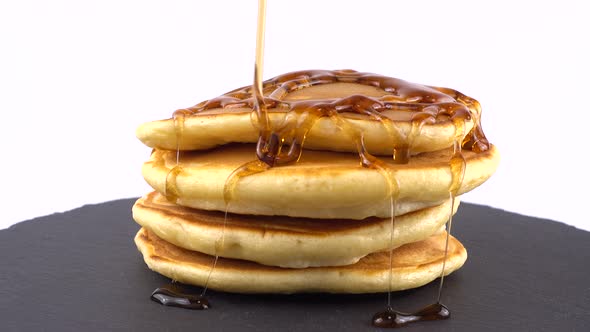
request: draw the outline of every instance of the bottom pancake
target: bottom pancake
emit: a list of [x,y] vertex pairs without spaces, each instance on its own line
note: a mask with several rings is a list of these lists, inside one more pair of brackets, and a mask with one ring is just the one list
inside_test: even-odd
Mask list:
[[[389,271],[389,252],[379,252],[368,255],[355,264],[335,267],[314,267],[301,269],[273,267],[242,260],[219,258],[215,269],[211,275],[208,287],[217,290],[239,293],[287,293],[310,292],[349,293],[371,293],[388,291]],[[161,239],[143,227],[135,236],[135,242],[149,268],[174,280],[189,284],[204,286],[214,260],[212,256],[180,248]],[[428,283],[440,276],[444,257],[446,233],[430,236],[425,240],[404,245],[394,250],[391,290],[396,291],[418,287]],[[452,235],[449,239],[447,260],[445,266],[445,275],[452,273],[463,265],[467,257],[466,249]]]

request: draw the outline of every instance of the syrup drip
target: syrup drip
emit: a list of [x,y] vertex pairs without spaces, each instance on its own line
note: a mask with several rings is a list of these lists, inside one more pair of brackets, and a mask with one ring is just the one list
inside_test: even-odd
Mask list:
[[[257,160],[255,160],[245,164],[241,166],[237,169],[233,171],[227,179],[224,185],[224,200],[227,207],[231,201],[235,199],[235,189],[240,179],[247,176],[263,172],[270,167],[266,164]],[[227,215],[227,208],[226,213]]]
[[482,152],[489,149],[489,142],[485,136],[481,124],[481,116],[482,112],[481,105],[478,101],[455,90],[447,88],[437,87],[430,87],[451,96],[455,99],[469,108],[474,121],[474,126],[470,133],[464,139],[462,143],[463,148],[476,152]]
[[224,220],[221,234],[215,244],[215,253],[212,265],[205,282],[205,285],[201,294],[201,297],[205,298],[204,297],[208,288],[208,286],[219,259],[220,253],[223,249],[224,245],[225,233],[227,221],[228,208],[228,204],[226,203],[225,213],[224,216]]
[[[446,262],[448,254],[448,245],[451,232],[453,212],[455,199],[463,181],[466,166],[466,162],[462,153],[462,141],[464,133],[465,124],[465,120],[460,118],[454,118],[453,122],[455,129],[455,134],[453,148],[453,153],[450,159],[449,164],[451,175],[451,182],[449,188],[449,194],[451,202],[449,214],[449,218],[446,224],[447,235],[445,241],[445,249],[441,271],[439,287],[436,302],[425,307],[414,313],[404,313],[394,310],[391,306],[392,257],[392,249],[390,251],[390,263],[389,286],[387,305],[387,310],[375,314],[372,321],[374,326],[381,327],[397,328],[416,321],[447,319],[451,316],[448,308],[441,303],[442,292],[444,281]],[[419,135],[424,124],[435,122],[435,114],[431,111],[422,111],[424,112],[415,113],[412,118],[412,128],[406,140],[410,146],[416,136]],[[392,195],[392,204],[391,231],[390,245],[392,248],[395,221],[395,202]],[[409,152],[406,157],[409,159]]]
[[393,269],[393,249],[394,251],[393,245],[394,241],[395,221],[396,206],[397,204],[396,200],[391,195],[391,202],[390,233],[390,240],[389,261],[388,292],[387,303],[387,307],[391,309],[391,295],[392,291]]
[[[399,191],[392,192],[390,197],[391,203],[390,243],[389,258],[390,265],[389,269],[387,305],[386,310],[375,314],[372,321],[374,326],[379,327],[400,327],[415,321],[439,319],[448,318],[449,310],[445,307],[437,303],[428,306],[414,313],[409,314],[400,312],[393,309],[391,303],[391,293],[393,274],[393,248],[395,228],[395,218],[396,202]],[[393,155],[393,162],[400,164],[408,163],[410,158],[410,152],[412,144],[415,139],[421,132],[423,126],[427,123],[434,123],[436,114],[432,109],[425,108],[423,111],[413,114],[411,121],[411,130],[405,138],[406,145],[394,148]],[[391,189],[394,181],[397,181],[395,176],[389,175],[388,180]],[[392,168],[383,162],[384,167]],[[389,131],[390,136],[393,134]]]
[[178,190],[177,185],[176,179],[180,173],[184,170],[180,164],[180,149],[182,138],[184,133],[184,129],[185,117],[191,112],[186,109],[181,109],[174,112],[173,116],[177,147],[176,152],[176,164],[168,173],[166,177],[165,191],[165,195],[168,201],[175,203],[178,201],[180,195]]
[[191,114],[191,112],[187,109],[182,109],[175,111],[173,114],[174,124],[177,147],[176,152],[177,150],[177,165],[179,161],[179,153],[183,135],[184,135],[184,130],[185,120],[186,116]]
[[255,126],[259,129],[259,135],[256,152],[258,159],[272,166],[272,159],[268,159],[268,155],[277,155],[280,148],[279,138],[271,132],[271,125],[267,110],[267,107],[264,101],[264,95],[262,79],[263,75],[264,45],[265,32],[266,0],[259,0],[258,9],[257,31],[256,40],[256,48],[254,70],[254,78],[250,94],[253,101],[252,107],[254,111],[252,121]]
[[[152,293],[150,298],[154,301],[163,305],[196,310],[204,310],[210,308],[210,304],[205,295],[211,273],[217,261],[218,257],[216,256],[204,288],[200,295],[193,287],[172,282],[156,289]],[[181,155],[180,150],[181,143],[184,132],[185,116],[191,112],[185,109],[174,111],[173,115],[177,146],[176,153],[176,165],[167,173],[165,187],[165,196],[167,200],[173,203],[177,203],[180,195],[177,185],[177,178],[183,171],[180,158]]]
[[373,317],[372,324],[377,327],[384,328],[395,328],[402,327],[408,324],[421,321],[441,320],[450,318],[450,312],[447,307],[440,303],[436,303],[427,306],[413,313],[406,313],[395,311],[390,307],[384,311],[376,313]]
[[453,154],[449,162],[450,171],[452,176],[451,180],[451,184],[449,188],[449,195],[451,200],[451,204],[449,214],[449,218],[446,224],[446,229],[447,233],[445,243],[445,250],[443,262],[441,270],[439,288],[437,298],[437,303],[440,303],[442,295],[442,291],[444,282],[446,262],[448,253],[448,248],[449,238],[451,234],[453,215],[453,210],[456,196],[462,184],[464,177],[466,166],[466,161],[462,153],[462,148],[461,139],[463,136],[465,125],[463,121],[458,120],[454,121],[455,129],[455,139],[453,147]]
[[183,308],[187,309],[200,310],[210,309],[209,301],[201,295],[195,295],[198,293],[192,287],[172,282],[156,289],[152,294],[150,298],[154,301],[163,305]]
[[[178,189],[177,184],[176,178],[183,170],[182,166],[178,164],[172,168],[168,173],[166,177],[165,196],[168,201],[175,203],[177,202],[180,196]],[[179,159],[179,154],[177,154],[177,159]]]
[[361,159],[361,166],[378,170],[385,178],[388,184],[391,210],[390,211],[390,229],[389,262],[388,291],[388,300],[387,298],[388,308],[391,307],[391,299],[393,272],[393,261],[394,239],[397,199],[399,195],[399,185],[396,178],[391,169],[387,164],[371,155],[367,153],[363,138],[361,135],[360,142],[359,155]]

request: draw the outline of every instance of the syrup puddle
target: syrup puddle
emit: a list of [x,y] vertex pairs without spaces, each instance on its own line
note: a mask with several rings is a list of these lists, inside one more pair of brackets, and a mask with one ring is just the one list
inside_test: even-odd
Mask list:
[[436,303],[427,306],[413,313],[405,313],[393,310],[390,306],[384,311],[376,313],[373,317],[372,324],[377,327],[384,328],[395,328],[402,327],[408,324],[421,321],[427,321],[448,319],[450,316],[450,312],[447,307],[440,303]]
[[204,291],[200,296],[197,290],[190,286],[181,284],[174,282],[170,283],[165,285],[154,290],[150,298],[154,301],[163,305],[195,310],[203,310],[208,309],[211,307],[208,300],[204,296]]

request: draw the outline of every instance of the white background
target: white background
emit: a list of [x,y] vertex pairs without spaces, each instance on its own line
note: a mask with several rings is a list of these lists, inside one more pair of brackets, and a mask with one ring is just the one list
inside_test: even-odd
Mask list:
[[[0,0],[0,178],[0,228],[34,217],[74,208],[82,205],[142,195],[149,190],[140,175],[140,167],[151,151],[134,137],[135,128],[142,122],[169,117],[175,111],[252,82],[257,1],[90,1],[86,0],[14,1]],[[586,156],[589,147],[590,51],[590,20],[583,1],[307,1],[269,0],[264,78],[269,78],[284,72],[303,69],[353,69],[384,74],[424,84],[452,87],[479,100],[483,106],[483,127],[489,139],[500,148],[502,160],[499,170],[487,183],[464,197],[465,201],[489,205],[520,213],[557,220],[590,230],[586,207],[590,183]]]

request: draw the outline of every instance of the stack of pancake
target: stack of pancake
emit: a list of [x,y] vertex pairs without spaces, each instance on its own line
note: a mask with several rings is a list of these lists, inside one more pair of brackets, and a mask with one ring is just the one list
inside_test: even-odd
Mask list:
[[282,75],[264,83],[264,108],[258,108],[250,86],[234,90],[222,96],[176,112],[172,118],[143,124],[137,130],[138,139],[154,150],[142,169],[144,178],[154,190],[138,200],[133,208],[133,218],[143,227],[134,239],[149,268],[180,282],[231,292],[250,293],[336,292],[363,293],[414,288],[459,269],[468,255],[461,243],[445,232],[445,225],[459,205],[458,196],[475,188],[488,179],[496,169],[499,159],[497,149],[486,141],[480,126],[481,111],[477,101],[450,89],[424,86],[378,75],[344,70],[340,71],[303,71]]

